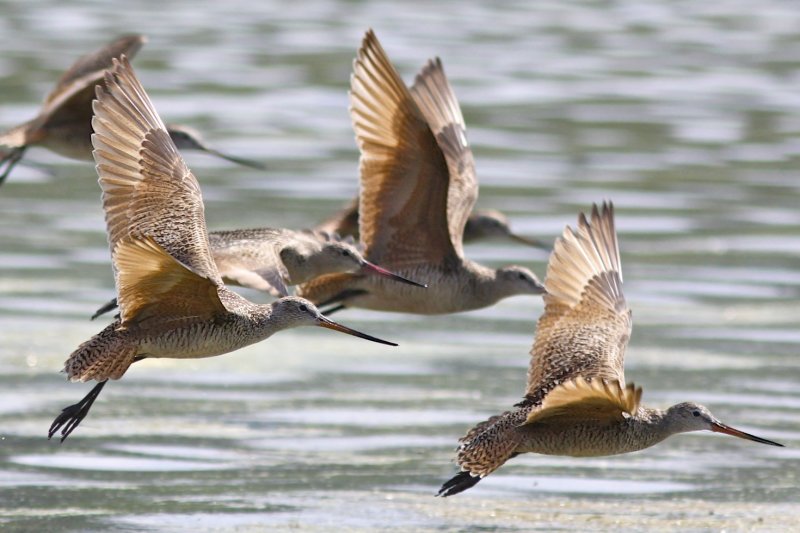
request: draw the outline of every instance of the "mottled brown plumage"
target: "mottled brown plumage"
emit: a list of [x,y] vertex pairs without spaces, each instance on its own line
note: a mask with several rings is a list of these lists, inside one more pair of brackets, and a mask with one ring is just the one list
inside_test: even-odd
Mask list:
[[301,287],[300,294],[321,305],[334,304],[380,310],[429,314],[450,313],[488,306],[505,297],[517,294],[541,294],[543,288],[532,272],[522,267],[511,267],[495,270],[477,264],[464,257],[462,242],[465,224],[477,198],[478,190],[472,154],[466,139],[464,121],[457,101],[438,59],[429,62],[408,90],[373,33],[369,31],[365,37],[354,64],[354,73],[351,80],[351,115],[361,155],[360,164],[359,230],[367,259],[383,265],[404,276],[428,284],[427,291],[352,274],[323,276]]
[[693,403],[676,404],[665,411],[645,407],[640,404],[642,389],[624,382],[624,354],[631,331],[631,314],[622,291],[622,277],[612,204],[605,204],[599,211],[595,205],[589,222],[581,213],[576,231],[568,227],[556,242],[548,267],[546,279],[545,312],[539,320],[531,357],[525,399],[512,410],[478,424],[460,440],[457,462],[462,471],[442,486],[439,495],[449,496],[467,489],[520,453],[530,452],[550,455],[597,456],[625,453],[649,447],[676,433],[701,430],[710,430],[776,446],[780,444],[747,434],[722,424],[704,407]]
[[120,309],[120,318],[82,345],[66,361],[64,370],[71,381],[101,381],[81,402],[66,408],[50,427],[50,437],[62,427],[62,441],[80,423],[108,379],[119,379],[133,362],[149,357],[198,358],[223,354],[262,340],[283,329],[314,325],[349,333],[379,342],[387,343],[337,324],[322,316],[312,303],[297,297],[285,297],[269,305],[253,304],[225,287],[210,252],[202,198],[198,182],[186,165],[126,58],[122,57],[106,75],[104,86],[98,86],[92,137],[102,195]]
[[[81,57],[62,75],[55,87],[45,98],[42,108],[36,118],[12,128],[0,134],[0,146],[8,149],[0,151],[0,185],[30,146],[41,146],[68,158],[92,161],[92,101],[95,96],[95,86],[104,84],[104,71],[112,66],[112,60],[124,54],[131,60],[146,42],[145,36],[133,34],[120,37],[96,51]],[[258,168],[264,167],[259,163],[226,155],[207,146],[193,129],[180,125],[171,125],[167,130],[180,149],[201,150],[237,163]]]

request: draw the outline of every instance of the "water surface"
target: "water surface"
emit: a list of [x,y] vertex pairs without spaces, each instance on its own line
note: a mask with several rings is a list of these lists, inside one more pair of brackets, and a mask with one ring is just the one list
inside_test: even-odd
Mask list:
[[[494,7],[473,2],[405,3],[335,1],[190,3],[168,0],[114,8],[95,3],[1,3],[0,125],[29,119],[56,78],[73,59],[123,32],[142,31],[151,38],[134,63],[164,120],[192,124],[220,148],[267,163],[267,172],[236,168],[197,153],[186,156],[203,189],[209,228],[308,226],[342,206],[357,190],[357,155],[347,111],[347,90],[352,58],[366,28],[373,27],[406,81],[433,55],[439,55],[461,101],[481,181],[480,206],[504,209],[519,232],[551,240],[593,202],[611,199],[616,203],[626,291],[636,322],[627,357],[627,379],[643,386],[646,403],[662,407],[678,401],[699,400],[730,425],[788,444],[784,450],[710,434],[683,435],[638,454],[598,459],[522,456],[463,495],[443,500],[431,496],[456,470],[451,461],[457,440],[473,424],[514,404],[521,397],[540,300],[519,296],[486,310],[433,318],[350,311],[338,315],[342,322],[401,344],[393,349],[322,331],[290,331],[225,357],[193,361],[147,361],[110,385],[80,429],[63,445],[46,441],[46,430],[61,408],[78,400],[91,385],[66,383],[59,371],[70,351],[102,327],[87,317],[114,294],[96,176],[91,166],[33,148],[27,158],[44,166],[19,166],[0,192],[0,524],[4,530],[262,530],[267,527],[305,531],[607,529],[778,530],[796,526],[800,429],[800,232],[798,162],[800,123],[800,12],[791,1],[771,0],[744,11],[740,2],[513,2]],[[467,255],[488,264],[523,263],[544,276],[546,254],[501,242],[469,245]]]

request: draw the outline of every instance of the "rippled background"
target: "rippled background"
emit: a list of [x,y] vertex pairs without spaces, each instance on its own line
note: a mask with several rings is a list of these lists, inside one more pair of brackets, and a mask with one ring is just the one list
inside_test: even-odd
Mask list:
[[[33,148],[26,160],[43,166],[19,166],[0,191],[0,530],[238,530],[493,530],[645,528],[778,529],[796,526],[800,429],[800,178],[800,9],[791,0],[693,2],[677,1],[508,2],[492,7],[469,1],[387,3],[347,1],[184,2],[161,0],[114,7],[93,3],[0,1],[0,126],[28,120],[60,74],[74,59],[125,32],[144,32],[151,38],[134,63],[164,120],[195,125],[220,149],[265,161],[267,172],[238,168],[197,153],[186,155],[203,188],[209,228],[308,227],[340,207],[356,191],[357,155],[346,107],[351,62],[364,31],[372,26],[407,82],[430,56],[440,55],[463,108],[481,179],[480,205],[506,210],[518,232],[550,240],[581,211],[606,198],[616,201],[627,295],[636,319],[627,359],[627,379],[644,386],[646,403],[661,407],[687,399],[705,403],[725,422],[788,445],[783,450],[708,433],[677,436],[647,452],[595,460],[522,455],[463,495],[443,500],[432,496],[456,470],[451,461],[457,439],[476,422],[510,407],[523,393],[530,345],[542,302],[528,296],[509,299],[487,310],[433,318],[350,311],[337,316],[344,323],[401,343],[393,349],[322,331],[293,330],[227,356],[195,361],[164,360],[141,363],[107,389],[79,430],[63,445],[46,440],[46,430],[61,408],[82,398],[91,385],[66,383],[59,370],[68,353],[102,327],[87,317],[114,294],[96,176],[91,166]],[[522,263],[544,275],[546,254],[501,241],[468,246],[468,256],[491,265]]]

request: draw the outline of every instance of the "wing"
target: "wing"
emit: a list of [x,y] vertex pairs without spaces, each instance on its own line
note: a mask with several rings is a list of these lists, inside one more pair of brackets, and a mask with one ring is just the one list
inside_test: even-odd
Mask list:
[[[106,74],[105,84],[97,88],[97,100],[94,105],[95,116],[92,122],[95,133],[92,138],[101,188],[112,257],[122,239],[149,237],[179,263],[201,277],[217,285],[223,284],[210,253],[202,198],[199,185],[181,157],[125,56]],[[117,288],[120,289],[120,280],[117,276]]]
[[607,203],[600,210],[594,205],[590,223],[581,213],[577,231],[567,227],[556,243],[550,258],[546,278],[545,312],[538,322],[536,336],[531,353],[532,358],[528,374],[527,401],[537,404],[555,387],[568,380],[579,377],[615,380],[624,385],[624,353],[631,331],[631,315],[622,291],[622,277],[618,246],[614,223],[613,204]]
[[358,212],[359,201],[358,196],[343,208],[331,217],[319,224],[313,229],[330,234],[337,234],[343,237],[353,236],[358,239],[359,235],[359,210]]
[[[105,70],[111,68],[113,59],[126,55],[129,59],[133,58],[146,41],[146,36],[134,34],[122,36],[101,48],[78,59],[62,76],[57,83],[55,88],[45,98],[45,108],[51,108],[59,102],[63,102],[65,96],[71,95],[87,87],[91,87],[90,101],[94,94],[93,85],[102,82]],[[90,111],[87,108],[87,121]]]
[[641,400],[642,390],[629,383],[626,388],[618,381],[609,381],[598,379],[588,381],[581,376],[572,380],[564,382],[557,386],[545,396],[541,404],[529,413],[524,424],[538,423],[551,424],[560,424],[570,421],[594,421],[602,424],[622,421],[626,415],[632,416],[636,414]]
[[426,119],[446,160],[449,176],[449,186],[447,204],[447,215],[450,238],[457,253],[463,257],[463,248],[462,243],[465,225],[478,197],[478,184],[475,172],[474,158],[466,137],[466,128],[459,104],[444,72],[440,59],[436,59],[430,61],[417,76],[410,91],[413,98]]
[[289,290],[280,274],[277,270],[264,269],[255,270],[243,267],[237,263],[230,263],[223,261],[218,261],[217,264],[224,283],[228,285],[232,285],[246,287],[261,291],[266,292],[278,298],[290,295]]
[[289,279],[289,274],[278,253],[277,247],[268,242],[261,242],[254,246],[244,243],[240,245],[235,242],[224,245],[217,245],[212,238],[212,255],[224,282],[267,292],[275,296],[280,297],[290,295],[285,280]]
[[360,164],[361,186],[359,209],[361,241],[366,245],[368,259],[394,269],[425,263],[443,264],[458,256],[450,238],[447,216],[448,189],[450,180],[447,162],[428,123],[373,33],[368,31],[354,63],[354,72],[351,79],[350,110],[357,141],[361,152]]
[[122,325],[134,321],[141,324],[151,320],[160,321],[182,317],[203,318],[209,320],[218,314],[226,311],[220,300],[218,290],[219,286],[213,281],[199,275],[178,261],[148,236],[140,237],[127,236],[118,242],[113,253],[113,259],[117,270],[118,288],[118,298]]

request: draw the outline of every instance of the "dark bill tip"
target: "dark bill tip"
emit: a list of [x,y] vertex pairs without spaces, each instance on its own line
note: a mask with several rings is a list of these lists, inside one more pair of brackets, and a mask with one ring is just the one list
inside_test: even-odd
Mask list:
[[732,436],[764,444],[780,447],[784,447],[784,445],[776,442],[749,434],[721,423],[713,423],[711,431],[721,433]]
[[422,284],[406,278],[374,264],[368,261],[364,260],[362,264],[362,269],[377,275],[422,288],[427,288],[427,284]]
[[398,346],[396,343],[390,342],[355,330],[342,325],[323,316],[319,316],[318,326],[347,334],[368,340],[374,342],[391,346]]

